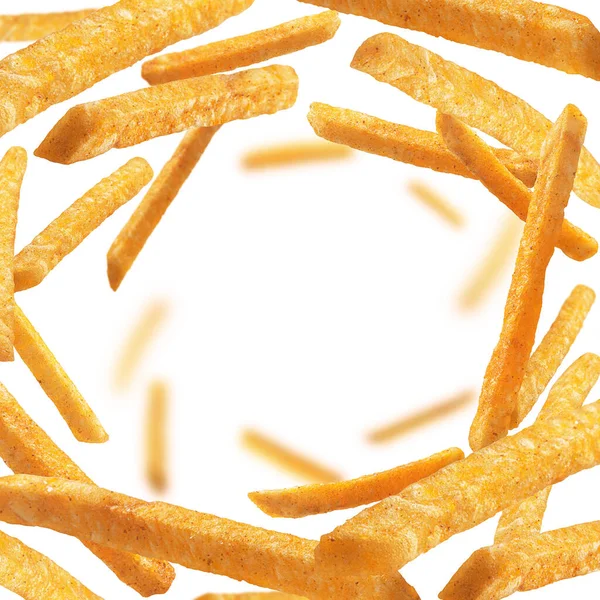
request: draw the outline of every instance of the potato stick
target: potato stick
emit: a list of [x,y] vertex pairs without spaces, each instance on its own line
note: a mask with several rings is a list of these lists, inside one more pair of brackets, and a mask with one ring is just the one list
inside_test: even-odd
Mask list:
[[[27,414],[7,390],[0,383],[0,457],[13,472],[45,476],[54,476],[94,484],[87,476],[50,438]],[[166,593],[175,577],[174,569],[169,563],[155,560],[98,545],[91,542],[85,542],[86,546],[112,570],[121,580],[144,596]]]
[[507,434],[533,346],[541,311],[546,272],[562,227],[564,212],[570,196],[574,177],[587,126],[586,120],[574,106],[568,105],[549,135],[542,154],[538,176],[527,218],[506,303],[502,331],[485,373],[478,409],[472,424],[469,437],[471,448],[477,450]]
[[283,446],[278,442],[255,430],[247,429],[242,432],[242,444],[247,450],[271,463],[286,472],[310,482],[328,483],[342,480],[339,474],[290,449]]
[[[419,101],[460,119],[469,125],[486,133],[528,158],[538,160],[545,140],[552,127],[552,122],[521,99],[504,90],[492,82],[441,57],[392,34],[379,34],[367,40],[357,52],[352,63],[353,67],[395,87]],[[582,152],[574,190],[579,197],[593,206],[600,207],[600,165],[585,148]]]
[[168,465],[167,436],[169,405],[169,395],[167,387],[164,382],[156,381],[150,385],[146,421],[146,474],[148,482],[155,491],[162,492],[168,487]]
[[[447,146],[484,185],[495,196],[525,222],[531,199],[531,191],[513,176],[497,158],[491,148],[465,124],[454,117],[437,112],[437,128]],[[564,219],[561,232],[557,245],[566,255],[575,260],[582,261],[594,256],[598,251],[598,244],[596,240],[568,221]]]
[[209,30],[249,7],[253,0],[223,0],[216,2],[209,0],[122,0],[95,11],[87,17],[49,35],[0,61],[0,136],[50,107],[75,96],[116,72],[123,70],[149,55],[159,52],[170,45]]
[[318,600],[374,600],[418,600],[416,592],[396,573],[380,577],[355,578],[323,575],[315,569],[314,552],[317,542],[282,533],[263,529],[161,502],[147,502],[89,485],[63,479],[35,477],[29,474],[0,478],[0,520],[16,524],[44,527],[85,540],[93,540],[106,546],[176,563],[197,570],[222,575],[263,587]]
[[225,72],[263,62],[270,59],[292,53],[308,47],[320,44],[332,38],[339,28],[340,20],[336,12],[326,11],[319,14],[307,16],[287,22],[271,28],[179,52],[162,55],[147,62],[142,65],[142,77],[152,85],[165,83],[176,80]]
[[464,454],[459,448],[451,448],[424,459],[385,471],[351,480],[334,483],[315,484],[293,488],[249,493],[249,498],[264,512],[272,517],[300,518],[305,516],[347,509],[369,504],[399,493],[409,485],[432,474],[445,466],[464,458]]
[[27,155],[25,149],[18,147],[10,148],[0,163],[0,361],[14,361],[14,282],[13,273],[14,257],[14,249],[18,210],[21,187],[27,164]]
[[593,290],[583,285],[577,285],[562,306],[560,312],[537,348],[531,356],[527,364],[522,384],[518,394],[516,407],[510,428],[516,428],[527,416],[559,368],[581,330],[585,320],[595,301],[595,294]]
[[143,187],[151,180],[153,173],[149,164],[143,158],[134,158],[109,176],[102,180],[76,201],[51,223],[27,246],[15,257],[15,289],[19,291],[31,288],[41,283],[54,267],[64,258],[74,250],[98,227],[119,208],[138,194]]
[[297,141],[260,148],[247,152],[242,159],[242,165],[247,169],[262,169],[276,167],[295,165],[303,163],[331,161],[345,159],[351,156],[352,152],[348,146],[320,141]]
[[71,108],[54,127],[35,151],[35,155],[57,163],[70,164],[95,157],[113,148],[129,147],[153,138],[183,131],[193,127],[211,127],[235,120],[246,119],[287,109],[295,103],[298,89],[298,79],[294,70],[288,66],[274,65],[225,75],[214,75],[183,80],[150,87]]
[[520,502],[548,486],[559,482],[576,473],[600,464],[600,401],[579,409],[537,422],[532,426],[510,437],[504,438],[410,486],[402,492],[366,509],[330,533],[323,536],[316,552],[317,567],[328,572],[361,574],[394,571],[456,534],[474,527],[515,503]]
[[460,228],[464,226],[464,215],[448,202],[444,197],[431,187],[423,182],[414,180],[408,183],[408,188],[412,195],[438,214],[456,228]]
[[211,593],[200,596],[195,600],[301,600],[301,597],[283,593],[275,592],[245,592],[247,593],[229,594],[215,594]]
[[[355,149],[421,167],[470,178],[475,176],[447,148],[440,136],[433,132],[424,131],[393,123],[362,113],[318,103],[312,103],[308,116],[308,120],[317,135],[331,142],[347,145]],[[506,168],[530,188],[534,185],[537,174],[537,161],[524,158],[514,151],[494,148],[493,152]]]
[[7,15],[0,15],[0,40],[8,42],[19,42],[34,41],[60,30],[74,22],[82,19],[90,15],[95,10],[92,9],[74,11],[50,13],[38,13]]

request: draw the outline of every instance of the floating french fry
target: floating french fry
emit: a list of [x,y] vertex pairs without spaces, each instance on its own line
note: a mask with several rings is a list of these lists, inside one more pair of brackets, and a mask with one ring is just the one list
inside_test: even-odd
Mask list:
[[408,188],[412,195],[438,214],[454,227],[461,228],[464,224],[464,218],[461,212],[449,203],[444,197],[431,187],[423,182],[414,180],[409,183]]
[[322,162],[346,159],[351,156],[352,152],[347,146],[320,141],[299,141],[265,147],[247,152],[242,159],[242,165],[247,169],[261,169],[301,164],[315,162]]
[[37,13],[6,15],[0,15],[0,40],[10,42],[19,42],[34,41],[60,30],[74,22],[82,19],[90,15],[95,9],[50,13]]
[[[552,122],[521,99],[504,90],[494,83],[421,47],[411,44],[394,34],[379,34],[369,39],[359,48],[352,63],[353,67],[393,86],[419,101],[460,119],[469,125],[483,131],[514,150],[533,160],[538,160],[545,140],[552,127]],[[600,165],[585,148],[582,152],[574,188],[575,193],[582,199],[593,206],[600,207]]]
[[35,151],[35,155],[57,163],[68,164],[95,157],[111,149],[128,147],[153,138],[183,131],[193,127],[211,127],[235,120],[246,119],[287,109],[295,103],[298,89],[298,79],[294,70],[288,66],[275,65],[226,75],[214,75],[171,82],[72,107],[54,127]]
[[149,388],[147,415],[146,416],[146,476],[149,483],[154,490],[161,492],[167,488],[168,482],[168,463],[167,436],[169,405],[169,394],[166,384],[161,381],[154,381]]
[[293,20],[268,29],[202,46],[181,52],[165,54],[144,63],[142,67],[142,77],[152,85],[165,83],[176,80],[225,72],[263,62],[270,59],[295,52],[310,46],[318,45],[332,38],[339,28],[340,20],[336,12],[328,11]]
[[211,593],[200,596],[195,600],[301,600],[301,597],[296,596],[289,594],[274,592],[246,592],[248,593],[230,594],[215,594]]

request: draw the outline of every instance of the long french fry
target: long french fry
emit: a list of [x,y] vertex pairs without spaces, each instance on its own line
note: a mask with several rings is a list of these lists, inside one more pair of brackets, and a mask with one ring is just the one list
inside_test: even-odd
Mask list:
[[389,470],[347,481],[310,485],[286,489],[255,492],[249,494],[249,498],[264,512],[273,517],[297,518],[351,508],[369,504],[399,493],[411,484],[432,474],[444,467],[464,458],[464,454],[459,448],[451,448],[427,458]]
[[336,12],[326,11],[316,15],[312,15],[293,20],[268,29],[198,47],[181,52],[166,54],[150,60],[142,65],[142,77],[152,85],[165,83],[176,80],[225,72],[263,62],[270,59],[295,52],[304,48],[322,43],[332,38],[339,28],[340,20]]
[[542,152],[538,177],[530,205],[505,308],[504,321],[500,337],[486,370],[477,412],[471,426],[469,440],[472,449],[477,450],[507,434],[517,403],[517,399],[534,342],[541,311],[546,272],[562,227],[565,209],[569,199],[587,125],[586,120],[576,108],[570,105],[566,107],[558,121],[551,131]]
[[25,149],[18,147],[12,147],[6,154],[0,163],[0,361],[14,361],[14,281],[13,274],[15,237],[21,186],[27,165],[27,155]]
[[455,227],[460,228],[464,225],[464,217],[462,213],[452,205],[439,193],[424,182],[414,180],[408,183],[408,188],[412,195],[438,214],[450,224]]
[[275,592],[245,592],[247,593],[231,594],[218,594],[210,593],[200,596],[195,600],[301,600],[301,597],[283,593]]
[[111,149],[132,146],[153,138],[183,131],[192,127],[211,127],[235,120],[246,119],[287,109],[295,103],[298,89],[298,79],[294,70],[288,66],[275,65],[226,75],[214,75],[172,82],[73,107],[58,122],[35,151],[35,155],[58,163],[69,164],[97,156]]
[[146,477],[153,489],[160,492],[166,490],[168,483],[168,469],[167,462],[168,458],[167,441],[168,432],[169,394],[166,384],[161,381],[154,381],[149,388],[148,405],[146,419]]
[[87,17],[64,28],[7,57],[0,61],[0,136],[53,105],[73,97],[114,73],[120,71],[174,43],[212,29],[228,18],[240,13],[252,4],[252,0],[223,0],[216,2],[209,0],[120,0],[114,4],[95,11]]
[[[419,101],[455,117],[495,138],[502,143],[529,158],[538,160],[545,140],[552,127],[552,122],[521,99],[502,89],[498,85],[435,54],[391,34],[379,34],[369,39],[359,48],[352,63],[353,67],[393,86]],[[600,207],[600,165],[588,151],[583,149],[573,191],[582,199],[593,206]]]
[[0,40],[10,42],[19,42],[34,41],[60,30],[74,22],[82,19],[90,15],[95,9],[84,9],[84,10],[49,13],[35,13],[8,15],[0,15]]
[[141,189],[151,180],[153,173],[149,164],[143,158],[134,158],[109,176],[102,180],[76,201],[51,223],[27,246],[16,256],[14,269],[15,289],[21,291],[38,285],[60,261],[73,251],[81,242],[119,208],[138,194]]
[[330,143],[318,140],[316,141],[300,141],[268,146],[249,151],[242,157],[242,166],[247,169],[261,169],[285,166],[293,166],[306,163],[331,161],[345,159],[352,155],[351,149],[344,145]]
[[[10,469],[17,473],[59,477],[94,484],[87,476],[50,438],[27,414],[9,392],[0,383],[0,456]],[[98,545],[89,541],[84,544],[113,571],[117,577],[144,596],[165,593],[169,588],[176,574],[170,563],[155,560]]]

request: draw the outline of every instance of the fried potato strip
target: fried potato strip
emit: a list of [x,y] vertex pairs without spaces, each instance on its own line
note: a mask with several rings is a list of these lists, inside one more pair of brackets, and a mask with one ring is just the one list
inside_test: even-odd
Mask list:
[[216,594],[210,593],[200,596],[195,600],[300,600],[300,597],[288,594],[275,592],[246,592],[248,593],[228,594]]
[[165,383],[161,381],[154,381],[149,388],[147,413],[146,418],[146,476],[149,483],[154,490],[160,492],[164,491],[168,485],[168,452],[167,447],[169,403],[169,392]]
[[287,166],[315,162],[321,162],[345,159],[352,155],[351,149],[344,145],[320,141],[298,141],[259,148],[248,152],[243,156],[242,163],[243,167],[250,170]]
[[420,201],[439,215],[448,223],[457,228],[464,227],[464,217],[462,213],[451,204],[450,204],[446,198],[431,187],[422,181],[412,180],[408,185],[408,189],[414,197]]
[[0,40],[10,42],[19,42],[34,41],[60,30],[74,22],[82,19],[90,15],[95,9],[50,13],[37,13],[6,15],[0,15]]

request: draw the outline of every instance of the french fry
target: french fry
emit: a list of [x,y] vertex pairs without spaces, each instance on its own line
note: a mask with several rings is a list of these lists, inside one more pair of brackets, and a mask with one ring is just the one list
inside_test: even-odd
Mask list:
[[149,483],[155,491],[162,492],[168,487],[168,471],[167,462],[168,458],[167,443],[167,435],[169,404],[169,394],[166,384],[161,381],[154,381],[149,388],[148,405],[146,419],[146,476]]
[[77,247],[91,233],[118,209],[138,194],[143,187],[151,180],[153,173],[149,164],[143,158],[134,158],[108,177],[102,180],[76,201],[51,223],[27,246],[16,256],[14,269],[15,287],[16,291],[28,289],[41,283],[54,267]]
[[288,489],[254,492],[249,494],[249,498],[264,512],[272,517],[298,518],[310,515],[319,514],[356,507],[376,502],[397,494],[413,483],[430,475],[450,464],[464,458],[464,454],[459,448],[451,448],[427,458],[378,473],[351,480],[334,483],[316,484]]
[[76,106],[70,109],[48,134],[35,152],[36,156],[62,164],[70,164],[95,157],[111,149],[128,147],[153,138],[183,131],[193,127],[211,127],[235,120],[246,119],[287,109],[295,103],[298,89],[298,79],[294,70],[288,66],[274,65],[226,75],[214,75],[171,82]]
[[[45,476],[54,476],[94,484],[89,478],[50,438],[27,414],[9,392],[0,383],[0,457],[13,472]],[[105,547],[89,541],[84,544],[113,571],[118,578],[144,596],[166,593],[175,577],[175,571],[169,563],[148,558]]]
[[18,147],[12,147],[5,155],[0,164],[0,361],[14,361],[14,282],[13,273],[14,257],[14,249],[17,218],[21,187],[27,164],[27,155],[25,149]]
[[230,594],[215,594],[211,593],[200,596],[195,600],[301,600],[301,597],[283,593],[275,592],[246,592],[248,593]]
[[[530,190],[512,175],[498,159],[491,148],[465,124],[454,117],[437,112],[437,129],[447,146],[484,185],[495,196],[518,216],[522,221],[526,220],[532,194]],[[568,221],[564,219],[557,247],[573,260],[582,261],[592,257],[598,252],[598,244],[596,240]]]
[[8,42],[19,42],[34,41],[60,30],[74,22],[82,19],[90,15],[95,9],[50,13],[37,13],[6,15],[0,15],[0,40]]
[[[502,89],[498,85],[435,54],[391,34],[379,34],[367,40],[358,50],[352,63],[352,67],[369,74],[379,81],[386,82],[421,102],[453,116],[495,138],[502,143],[530,159],[538,160],[545,140],[552,127],[552,122],[520,98]],[[581,155],[574,191],[581,199],[595,207],[600,207],[600,165],[585,148]]]
[[414,180],[408,183],[408,188],[412,195],[438,214],[454,227],[459,228],[464,227],[464,215],[453,206],[440,194],[428,185],[423,182]]
[[4,134],[50,107],[75,96],[107,77],[132,65],[145,57],[158,52],[170,45],[213,28],[228,18],[237,15],[252,4],[252,0],[223,0],[219,2],[208,0],[189,0],[183,3],[178,0],[120,0],[114,4],[95,11],[85,18],[70,25],[1,60],[0,65],[0,95],[1,100],[0,135]]
[[177,80],[225,72],[263,62],[270,59],[292,53],[308,47],[320,44],[332,38],[339,28],[340,20],[336,12],[326,11],[319,14],[299,18],[268,29],[229,39],[216,42],[180,52],[161,55],[142,64],[142,77],[152,85],[165,83]]
[[313,162],[331,161],[345,159],[351,156],[352,152],[347,146],[320,141],[298,141],[261,148],[247,152],[242,159],[243,167],[251,170],[294,165]]
[[[363,113],[319,103],[312,103],[308,116],[308,120],[317,135],[331,142],[347,145],[354,149],[440,172],[448,173],[470,178],[475,176],[447,148],[440,136],[433,132],[424,131],[386,121]],[[527,159],[513,151],[504,149],[493,149],[494,154],[510,172],[528,187],[533,187],[537,174],[537,160]]]
[[569,199],[587,125],[585,118],[574,106],[568,105],[549,135],[542,153],[538,177],[530,205],[505,308],[504,321],[500,337],[486,370],[477,412],[471,426],[469,440],[472,449],[477,450],[507,434],[517,403],[518,396],[534,342],[541,311],[546,272],[562,227],[565,209]]

